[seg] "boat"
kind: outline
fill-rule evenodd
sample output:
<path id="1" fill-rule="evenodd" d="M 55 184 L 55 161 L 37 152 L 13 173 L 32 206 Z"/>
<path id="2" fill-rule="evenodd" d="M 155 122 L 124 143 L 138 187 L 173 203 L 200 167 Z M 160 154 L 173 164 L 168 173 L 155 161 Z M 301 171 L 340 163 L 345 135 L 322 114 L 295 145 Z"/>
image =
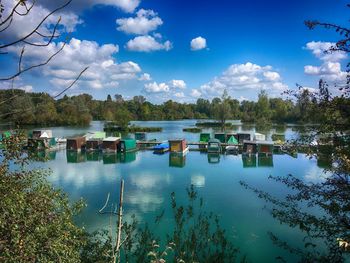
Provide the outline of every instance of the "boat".
<path id="1" fill-rule="evenodd" d="M 162 143 L 160 144 L 159 144 L 153 147 L 154 153 L 157 154 L 162 154 L 168 151 L 169 151 L 169 143 Z"/>

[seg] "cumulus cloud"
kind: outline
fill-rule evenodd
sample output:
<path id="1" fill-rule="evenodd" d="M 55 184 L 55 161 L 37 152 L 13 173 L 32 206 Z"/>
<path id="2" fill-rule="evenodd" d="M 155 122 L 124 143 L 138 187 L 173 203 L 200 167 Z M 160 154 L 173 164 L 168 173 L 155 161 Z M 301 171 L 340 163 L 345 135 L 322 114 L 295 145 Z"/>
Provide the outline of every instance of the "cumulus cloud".
<path id="1" fill-rule="evenodd" d="M 201 92 L 197 89 L 192 89 L 191 94 L 192 97 L 197 98 L 201 96 Z"/>
<path id="2" fill-rule="evenodd" d="M 279 73 L 270 71 L 266 71 L 268 72 L 263 72 L 263 74 L 267 80 L 274 81 L 276 81 L 280 79 L 280 77 Z"/>
<path id="3" fill-rule="evenodd" d="M 22 79 L 18 78 L 15 82 L 9 81 L 0 81 L 0 89 L 20 89 L 25 91 L 26 92 L 33 92 L 33 90 L 34 90 L 32 85 L 24 84 L 23 83 Z"/>
<path id="4" fill-rule="evenodd" d="M 151 81 L 152 79 L 150 75 L 151 74 L 145 73 L 143 73 L 139 78 L 140 81 Z"/>
<path id="5" fill-rule="evenodd" d="M 169 87 L 166 83 L 160 83 L 154 82 L 152 83 L 148 83 L 144 85 L 144 89 L 146 93 L 154 93 L 169 92 L 170 88 Z"/>
<path id="6" fill-rule="evenodd" d="M 346 58 L 347 57 L 346 53 L 342 51 L 332 52 L 328 52 L 331 47 L 336 45 L 334 44 L 336 43 L 328 42 L 317 41 L 314 41 L 307 43 L 305 49 L 309 50 L 318 58 L 324 61 L 330 61 L 334 62 L 339 61 Z"/>
<path id="7" fill-rule="evenodd" d="M 26 92 L 32 92 L 33 91 L 33 87 L 30 85 L 25 85 L 20 87 L 19 88 L 19 89 L 24 90 Z"/>
<path id="8" fill-rule="evenodd" d="M 169 98 L 173 96 L 177 98 L 184 98 L 185 96 L 184 92 L 179 92 L 178 89 L 182 90 L 186 89 L 186 84 L 184 80 L 179 80 L 173 79 L 175 80 L 168 81 L 167 83 L 163 82 L 158 84 L 157 82 L 150 83 L 146 83 L 144 86 L 144 92 L 149 93 L 147 94 L 154 93 L 163 93 L 165 99 L 165 97 Z"/>
<path id="9" fill-rule="evenodd" d="M 185 98 L 185 94 L 182 92 L 177 92 L 173 95 L 177 98 Z"/>
<path id="10" fill-rule="evenodd" d="M 130 50 L 131 51 L 145 52 L 149 52 L 161 50 L 165 50 L 167 51 L 171 49 L 172 45 L 170 41 L 166 41 L 163 43 L 157 41 L 154 37 L 147 35 L 145 36 L 138 36 L 133 39 L 129 40 L 126 45 L 126 49 Z"/>
<path id="11" fill-rule="evenodd" d="M 260 90 L 266 90 L 271 96 L 276 95 L 287 89 L 287 85 L 282 82 L 279 73 L 275 72 L 271 66 L 262 66 L 249 62 L 248 62 L 244 64 L 233 64 L 219 76 L 216 77 L 211 81 L 205 84 L 200 87 L 199 92 L 207 97 L 211 97 L 220 95 L 225 89 L 231 94 L 237 91 L 247 91 L 252 90 L 257 93 Z"/>
<path id="12" fill-rule="evenodd" d="M 185 81 L 181 80 L 171 80 L 169 83 L 172 88 L 185 89 L 186 87 L 186 85 Z"/>
<path id="13" fill-rule="evenodd" d="M 49 14 L 52 9 L 48 9 L 40 4 L 35 4 L 31 11 L 25 16 L 20 16 L 15 14 L 12 22 L 10 27 L 5 30 L 2 34 L 2 40 L 9 43 L 23 37 L 27 36 L 35 27 L 39 25 L 42 20 Z M 83 22 L 78 16 L 78 15 L 66 8 L 65 12 L 55 13 L 47 18 L 39 29 L 39 32 L 45 35 L 50 35 L 51 31 L 48 29 L 53 27 L 61 17 L 61 21 L 60 24 L 64 27 L 59 28 L 59 32 L 65 31 L 70 32 L 74 31 L 77 25 L 81 24 Z M 6 17 L 12 9 L 16 3 L 16 1 L 10 0 L 5 0 L 1 2 L 4 6 L 4 12 L 3 16 Z M 42 41 L 42 38 L 37 34 L 33 34 L 30 38 L 26 39 L 30 42 L 38 43 Z M 26 13 L 25 7 L 20 6 L 17 10 L 22 13 Z"/>
<path id="14" fill-rule="evenodd" d="M 141 9 L 136 13 L 136 17 L 122 18 L 116 20 L 117 26 L 118 24 L 117 30 L 122 31 L 129 34 L 134 34 L 145 35 L 152 31 L 156 30 L 159 26 L 163 24 L 163 23 L 162 19 L 158 17 L 157 13 L 156 13 L 152 10 L 147 10 Z"/>
<path id="15" fill-rule="evenodd" d="M 314 56 L 322 61 L 320 66 L 308 65 L 304 66 L 304 70 L 305 74 L 317 76 L 329 82 L 340 85 L 345 84 L 347 74 L 344 70 L 343 72 L 340 61 L 346 59 L 347 57 L 346 53 L 342 51 L 331 52 L 327 52 L 331 47 L 335 45 L 335 43 L 327 42 L 322 42 L 318 41 L 318 42 L 313 41 L 308 43 L 307 42 L 305 49 L 310 50 Z"/>
<path id="16" fill-rule="evenodd" d="M 137 63 L 130 61 L 117 63 L 113 56 L 118 52 L 119 48 L 117 45 L 109 44 L 100 45 L 93 41 L 81 40 L 73 38 L 65 47 L 59 55 L 47 65 L 43 68 L 37 71 L 36 74 L 40 74 L 50 79 L 51 84 L 58 88 L 68 86 L 75 78 L 82 69 L 88 66 L 90 68 L 83 75 L 75 87 L 89 87 L 95 89 L 100 89 L 106 87 L 118 87 L 120 80 L 129 80 L 139 78 L 138 74 L 142 71 L 140 67 Z M 36 48 L 28 46 L 25 53 L 25 65 L 36 64 L 46 60 L 50 55 L 56 52 L 64 43 L 52 43 L 46 48 L 46 52 L 42 52 Z M 19 54 L 21 48 L 17 47 L 11 47 L 8 51 Z"/>
<path id="17" fill-rule="evenodd" d="M 64 8 L 48 17 L 41 26 L 38 31 L 46 36 L 51 34 L 50 28 L 51 30 L 60 18 L 61 20 L 59 24 L 63 26 L 58 28 L 58 32 L 73 32 L 79 24 L 83 24 L 83 20 L 79 18 L 79 14 L 85 9 L 90 8 L 96 5 L 104 5 L 117 7 L 126 12 L 133 12 L 140 2 L 140 0 L 75 0 Z M 52 1 L 42 0 L 38 0 L 28 14 L 24 16 L 22 16 L 15 14 L 11 26 L 2 33 L 2 41 L 8 42 L 12 42 L 27 35 L 52 11 L 57 8 L 62 6 L 68 2 L 65 0 L 58 0 Z M 3 17 L 7 17 L 16 3 L 16 1 L 10 0 L 2 0 L 1 2 L 4 7 Z M 28 41 L 37 43 L 43 40 L 38 34 L 33 34 L 28 40 Z M 26 11 L 24 6 L 19 6 L 16 10 L 20 13 L 25 13 Z M 148 10 L 141 11 L 140 9 L 140 16 Z M 143 15 L 147 17 L 149 15 Z"/>
<path id="18" fill-rule="evenodd" d="M 192 39 L 190 44 L 192 52 L 193 51 L 195 51 L 203 49 L 207 47 L 206 39 L 200 36 L 199 37 Z"/>

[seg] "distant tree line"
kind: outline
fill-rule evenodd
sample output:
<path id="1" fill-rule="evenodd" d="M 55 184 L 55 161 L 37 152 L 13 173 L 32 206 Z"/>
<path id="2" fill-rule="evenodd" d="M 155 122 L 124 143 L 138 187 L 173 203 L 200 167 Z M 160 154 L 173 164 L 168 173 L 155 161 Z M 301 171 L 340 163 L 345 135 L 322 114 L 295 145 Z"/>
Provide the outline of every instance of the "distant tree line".
<path id="1" fill-rule="evenodd" d="M 265 91 L 260 91 L 257 102 L 245 100 L 241 102 L 228 96 L 226 92 L 220 97 L 210 100 L 202 98 L 197 99 L 196 103 L 181 103 L 169 100 L 161 104 L 153 104 L 141 96 L 135 96 L 129 100 L 124 100 L 123 95 L 116 94 L 113 99 L 109 94 L 105 100 L 95 100 L 91 95 L 83 94 L 76 96 L 66 96 L 55 101 L 48 93 L 27 93 L 22 90 L 0 90 L 0 123 L 9 123 L 21 125 L 87 125 L 93 120 L 115 121 L 121 126 L 126 126 L 132 120 L 169 120 L 192 119 L 215 119 L 223 122 L 228 119 L 239 119 L 243 122 L 260 123 L 318 123 L 320 114 L 316 114 L 320 103 L 314 95 L 306 89 L 300 89 L 297 97 L 293 99 L 269 98 Z M 349 99 L 343 98 L 343 104 L 349 105 Z M 322 79 L 319 84 L 322 85 Z"/>

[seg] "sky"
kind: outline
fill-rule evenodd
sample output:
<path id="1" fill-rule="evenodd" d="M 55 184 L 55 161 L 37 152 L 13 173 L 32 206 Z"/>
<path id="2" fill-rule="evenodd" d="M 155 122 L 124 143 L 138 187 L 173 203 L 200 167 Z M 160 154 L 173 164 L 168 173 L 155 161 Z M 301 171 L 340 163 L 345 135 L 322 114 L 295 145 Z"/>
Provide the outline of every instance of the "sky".
<path id="1" fill-rule="evenodd" d="M 0 81 L 0 89 L 14 87 L 33 92 L 47 92 L 52 95 L 58 94 L 74 80 L 82 69 L 89 67 L 76 84 L 66 94 L 71 95 L 87 93 L 98 99 L 106 99 L 107 95 L 121 94 L 124 98 L 129 99 L 136 95 L 142 95 L 154 103 L 161 103 L 169 99 L 180 102 L 194 102 L 199 98 L 210 99 L 221 96 L 225 88 L 231 97 L 240 100 L 256 100 L 260 90 L 266 90 L 270 97 L 281 97 L 283 92 L 288 89 L 296 89 L 296 83 L 310 89 L 317 88 L 318 80 L 322 78 L 332 84 L 342 85 L 346 80 L 345 65 L 349 58 L 343 53 L 328 54 L 324 53 L 339 37 L 335 32 L 320 28 L 309 30 L 304 24 L 304 20 L 316 20 L 334 23 L 349 27 L 349 9 L 345 0 L 307 0 L 303 1 L 259 0 L 236 1 L 232 0 L 74 0 L 68 6 L 48 18 L 38 31 L 49 35 L 60 16 L 61 22 L 57 32 L 61 35 L 46 47 L 35 47 L 26 45 L 23 57 L 22 69 L 40 63 L 60 49 L 64 41 L 68 41 L 64 49 L 45 66 L 28 72 L 16 78 L 14 82 Z M 51 11 L 63 4 L 66 0 L 38 0 L 28 16 L 15 16 L 11 26 L 0 34 L 0 44 L 7 44 L 33 30 L 41 19 Z M 0 77 L 6 77 L 16 72 L 18 65 L 18 59 L 23 43 L 6 48 L 7 55 L 0 55 Z M 6 15 L 14 4 L 15 0 L 2 0 Z M 35 33 L 29 40 L 33 43 L 43 43 L 43 39 Z"/>

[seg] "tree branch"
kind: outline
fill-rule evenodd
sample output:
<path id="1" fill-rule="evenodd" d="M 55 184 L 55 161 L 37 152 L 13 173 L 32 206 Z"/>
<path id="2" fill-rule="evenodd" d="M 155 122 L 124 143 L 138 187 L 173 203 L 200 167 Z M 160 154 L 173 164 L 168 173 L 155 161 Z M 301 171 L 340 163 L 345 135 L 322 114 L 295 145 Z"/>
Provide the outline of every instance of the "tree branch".
<path id="1" fill-rule="evenodd" d="M 54 98 L 54 99 L 58 97 L 64 93 L 72 87 L 80 78 L 83 74 L 89 67 L 85 67 L 79 74 L 73 82 L 66 88 L 61 92 L 58 94 L 52 97 Z"/>
<path id="2" fill-rule="evenodd" d="M 55 13 L 69 5 L 72 1 L 73 0 L 70 0 L 63 5 L 55 9 L 45 16 L 41 21 L 35 28 L 34 30 L 33 30 L 25 36 L 19 39 L 7 44 L 1 45 L 0 48 L 1 49 L 11 46 L 15 45 L 16 44 L 24 41 L 34 34 L 41 26 L 46 20 L 49 17 Z"/>
<path id="3" fill-rule="evenodd" d="M 57 54 L 61 52 L 67 43 L 68 42 L 64 42 L 62 46 L 58 51 L 53 54 L 44 62 L 39 64 L 33 65 L 29 67 L 19 71 L 13 75 L 8 77 L 2 78 L 0 78 L 0 81 L 5 81 L 13 79 L 26 72 L 35 68 L 37 68 L 45 65 L 49 63 Z"/>

